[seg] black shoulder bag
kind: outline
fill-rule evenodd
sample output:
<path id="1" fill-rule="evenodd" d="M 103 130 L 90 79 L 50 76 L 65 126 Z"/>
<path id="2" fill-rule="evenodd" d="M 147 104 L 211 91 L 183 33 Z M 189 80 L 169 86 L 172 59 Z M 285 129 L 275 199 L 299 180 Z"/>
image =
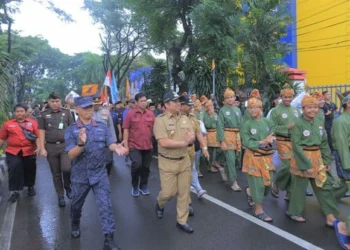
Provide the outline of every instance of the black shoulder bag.
<path id="1" fill-rule="evenodd" d="M 22 131 L 25 136 L 25 138 L 31 142 L 35 142 L 37 138 L 37 136 L 32 132 L 28 130 L 22 126 L 21 126 L 19 122 L 18 124 L 22 130 Z"/>

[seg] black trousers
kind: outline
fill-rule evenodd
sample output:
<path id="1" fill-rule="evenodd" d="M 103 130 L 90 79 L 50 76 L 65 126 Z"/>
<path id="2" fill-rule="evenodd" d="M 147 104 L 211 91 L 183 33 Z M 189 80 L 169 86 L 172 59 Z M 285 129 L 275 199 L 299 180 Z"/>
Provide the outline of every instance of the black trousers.
<path id="1" fill-rule="evenodd" d="M 152 136 L 152 140 L 153 150 L 153 155 L 158 156 L 158 145 L 157 141 L 154 136 Z"/>
<path id="2" fill-rule="evenodd" d="M 152 161 L 152 158 L 153 150 L 139 150 L 132 148 L 130 150 L 130 158 L 132 162 L 131 165 L 131 170 L 132 186 L 135 188 L 141 187 L 139 188 L 147 187 L 149 174 L 150 172 L 150 165 Z"/>
<path id="3" fill-rule="evenodd" d="M 13 155 L 9 153 L 6 153 L 6 160 L 8 167 L 9 189 L 11 191 L 23 190 L 24 186 L 30 187 L 35 185 L 36 173 L 36 155 L 28 156 L 23 156 L 21 151 L 18 155 Z"/>
<path id="4" fill-rule="evenodd" d="M 334 150 L 333 146 L 331 133 L 332 125 L 326 125 L 325 127 L 327 135 L 328 142 L 331 152 L 335 151 Z"/>

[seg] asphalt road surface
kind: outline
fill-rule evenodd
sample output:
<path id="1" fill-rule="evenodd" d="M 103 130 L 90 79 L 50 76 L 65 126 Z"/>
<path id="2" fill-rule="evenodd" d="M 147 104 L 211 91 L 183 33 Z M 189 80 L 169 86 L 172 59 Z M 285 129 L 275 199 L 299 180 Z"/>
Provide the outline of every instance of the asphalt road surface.
<path id="1" fill-rule="evenodd" d="M 265 211 L 275 220 L 272 224 L 264 223 L 251 216 L 253 210 L 248 206 L 244 192 L 236 193 L 231 190 L 229 185 L 222 182 L 219 174 L 206 173 L 203 168 L 204 178 L 200 179 L 202 186 L 209 193 L 202 200 L 198 200 L 195 194 L 191 194 L 193 206 L 195 210 L 195 216 L 189 218 L 188 222 L 196 230 L 191 236 L 175 228 L 176 220 L 176 204 L 174 199 L 167 204 L 163 220 L 157 219 L 155 215 L 156 198 L 160 189 L 159 176 L 156 159 L 152 162 L 149 184 L 151 194 L 147 196 L 141 196 L 136 198 L 131 196 L 130 171 L 123 158 L 115 156 L 115 166 L 110 177 L 113 207 L 116 223 L 115 241 L 124 250 L 193 250 L 240 249 L 244 250 L 255 249 L 287 250 L 308 249 L 341 249 L 338 245 L 334 230 L 329 228 L 325 227 L 325 220 L 317 201 L 314 197 L 308 197 L 305 212 L 306 223 L 299 224 L 289 220 L 285 215 L 287 204 L 283 199 L 283 195 L 276 199 L 269 195 L 264 202 Z M 20 201 L 16 204 L 8 205 L 7 200 L 9 194 L 7 190 L 7 183 L 0 194 L 3 198 L 0 202 L 0 223 L 1 227 L 0 244 L 0 250 L 76 250 L 95 250 L 102 249 L 104 239 L 93 194 L 90 192 L 84 205 L 81 223 L 81 239 L 72 239 L 70 235 L 69 200 L 65 208 L 58 208 L 57 199 L 54 189 L 48 164 L 45 158 L 38 158 L 38 165 L 36 189 L 38 194 L 34 197 L 27 197 L 25 193 L 21 195 Z M 350 212 L 349 206 L 350 198 L 343 200 L 340 204 L 340 219 L 345 219 Z M 240 172 L 238 182 L 243 189 L 247 184 L 246 176 Z"/>

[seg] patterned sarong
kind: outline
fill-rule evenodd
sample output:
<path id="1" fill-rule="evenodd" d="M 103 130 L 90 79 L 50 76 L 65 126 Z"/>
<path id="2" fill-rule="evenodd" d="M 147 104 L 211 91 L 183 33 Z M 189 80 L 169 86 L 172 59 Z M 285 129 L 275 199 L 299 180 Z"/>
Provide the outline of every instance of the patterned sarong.
<path id="1" fill-rule="evenodd" d="M 300 171 L 297 165 L 297 163 L 294 157 L 291 158 L 291 165 L 290 172 L 295 175 L 302 177 L 309 178 L 314 178 L 317 186 L 318 187 L 322 188 L 327 178 L 325 165 L 323 163 L 321 152 L 320 150 L 314 147 L 304 147 L 304 153 L 305 155 L 311 163 L 312 166 L 314 170 L 315 171 L 311 174 L 305 171 Z"/>
<path id="2" fill-rule="evenodd" d="M 275 170 L 275 167 L 272 160 L 272 154 L 268 155 L 260 156 L 255 156 L 253 151 L 247 148 L 246 147 L 243 159 L 243 163 L 242 172 L 246 173 L 249 175 L 257 177 L 262 177 L 264 181 L 264 185 L 266 186 L 270 186 L 271 184 L 271 178 L 270 171 Z"/>

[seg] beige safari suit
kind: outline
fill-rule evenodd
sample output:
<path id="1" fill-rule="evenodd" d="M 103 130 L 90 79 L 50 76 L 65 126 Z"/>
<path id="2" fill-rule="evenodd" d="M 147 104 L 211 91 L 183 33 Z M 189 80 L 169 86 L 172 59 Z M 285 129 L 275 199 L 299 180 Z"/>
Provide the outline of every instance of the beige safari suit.
<path id="1" fill-rule="evenodd" d="M 157 199 L 160 208 L 164 208 L 167 201 L 177 194 L 177 222 L 184 225 L 187 221 L 189 211 L 191 172 L 191 162 L 188 153 L 188 147 L 174 148 L 163 148 L 158 144 L 158 148 L 159 156 L 158 161 L 160 174 L 161 190 Z M 186 130 L 193 132 L 193 128 L 189 119 L 186 115 L 180 114 L 177 117 L 167 112 L 161 115 L 156 118 L 153 130 L 157 140 L 162 139 L 168 139 L 180 141 L 184 140 Z M 162 157 L 162 155 L 171 158 L 184 158 L 180 160 L 173 160 Z"/>

